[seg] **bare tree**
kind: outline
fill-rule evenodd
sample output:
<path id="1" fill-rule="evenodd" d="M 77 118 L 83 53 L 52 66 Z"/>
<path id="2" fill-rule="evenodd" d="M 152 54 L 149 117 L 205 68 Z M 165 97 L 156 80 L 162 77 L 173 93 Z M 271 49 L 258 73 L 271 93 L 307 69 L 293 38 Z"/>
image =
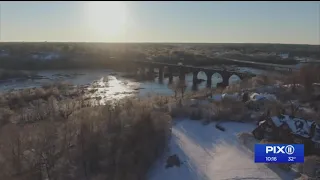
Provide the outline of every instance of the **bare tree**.
<path id="1" fill-rule="evenodd" d="M 9 176 L 21 176 L 23 173 L 25 169 L 23 165 L 23 161 L 25 160 L 23 154 L 26 149 L 26 139 L 27 139 L 25 134 L 23 134 L 22 128 L 12 124 L 6 126 L 6 129 L 2 129 L 2 133 L 7 135 L 7 138 L 3 139 L 2 140 L 0 145 L 2 146 L 1 151 L 1 153 L 6 160 L 6 164 L 7 172 L 3 172 L 5 173 Z"/>
<path id="2" fill-rule="evenodd" d="M 77 106 L 77 102 L 75 101 L 70 100 L 70 101 L 61 102 L 59 105 L 59 112 L 62 117 L 66 119 L 68 119 L 71 114 L 76 110 Z"/>
<path id="3" fill-rule="evenodd" d="M 185 93 L 187 87 L 184 81 L 180 81 L 180 79 L 178 82 L 174 83 L 168 87 L 170 88 L 174 91 L 175 95 L 174 95 L 176 100 L 178 101 L 179 100 L 180 102 L 182 98 L 183 100 Z"/>
<path id="4" fill-rule="evenodd" d="M 43 125 L 38 127 L 38 131 L 36 136 L 34 140 L 33 139 L 34 144 L 35 152 L 37 160 L 37 165 L 41 172 L 42 178 L 45 179 L 51 180 L 52 169 L 53 169 L 56 163 L 61 157 L 62 156 L 64 151 L 64 147 L 59 138 L 57 130 L 58 126 L 56 124 L 55 128 L 51 128 L 53 122 L 48 122 L 43 124 Z"/>
<path id="5" fill-rule="evenodd" d="M 299 74 L 299 79 L 302 85 L 304 85 L 306 92 L 306 93 L 310 95 L 313 91 L 313 83 L 316 83 L 319 78 L 318 76 L 319 67 L 315 66 L 308 65 L 301 68 Z"/>
<path id="6" fill-rule="evenodd" d="M 294 117 L 295 116 L 297 111 L 298 111 L 300 107 L 299 106 L 295 106 L 295 103 L 294 105 L 293 101 L 290 100 L 289 102 L 290 102 L 291 116 Z"/>

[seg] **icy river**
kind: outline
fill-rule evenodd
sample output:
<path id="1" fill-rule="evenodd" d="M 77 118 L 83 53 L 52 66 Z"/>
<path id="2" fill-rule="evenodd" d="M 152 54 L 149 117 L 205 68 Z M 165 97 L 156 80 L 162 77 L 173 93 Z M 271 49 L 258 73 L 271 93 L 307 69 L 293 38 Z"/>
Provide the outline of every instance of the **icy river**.
<path id="1" fill-rule="evenodd" d="M 39 71 L 38 75 L 44 78 L 39 79 L 27 80 L 12 79 L 0 82 L 0 91 L 8 91 L 14 89 L 22 89 L 27 88 L 40 87 L 47 84 L 60 81 L 70 83 L 76 85 L 86 85 L 91 86 L 95 84 L 104 89 L 104 96 L 114 99 L 120 99 L 126 96 L 137 95 L 141 97 L 151 94 L 167 95 L 171 95 L 173 92 L 169 85 L 168 78 L 164 78 L 163 82 L 159 84 L 158 77 L 150 81 L 145 81 L 139 82 L 132 79 L 127 78 L 123 77 L 124 73 L 118 72 L 113 71 L 109 69 L 103 69 L 101 70 L 66 70 L 44 71 Z M 246 72 L 252 72 L 256 74 L 266 73 L 266 71 L 248 68 L 238 68 L 239 71 Z M 219 74 L 214 74 L 212 77 L 212 87 L 215 87 L 217 83 L 221 82 L 223 80 Z M 192 91 L 192 74 L 187 74 L 186 79 L 187 91 Z M 241 79 L 236 76 L 231 76 L 228 83 L 234 83 Z M 206 82 L 204 81 L 198 85 L 197 89 L 201 89 L 206 88 Z M 202 72 L 198 73 L 198 78 L 206 80 L 206 75 Z M 173 82 L 177 81 L 179 77 L 174 77 Z"/>

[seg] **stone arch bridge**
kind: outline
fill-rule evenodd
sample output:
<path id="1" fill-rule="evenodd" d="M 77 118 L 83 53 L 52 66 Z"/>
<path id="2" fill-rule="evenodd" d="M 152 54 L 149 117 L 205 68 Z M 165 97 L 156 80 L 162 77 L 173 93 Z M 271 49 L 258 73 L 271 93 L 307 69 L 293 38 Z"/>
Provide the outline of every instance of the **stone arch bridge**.
<path id="1" fill-rule="evenodd" d="M 199 72 L 203 72 L 206 74 L 207 78 L 207 86 L 209 86 L 210 87 L 212 83 L 211 80 L 213 74 L 217 73 L 221 75 L 223 81 L 220 83 L 218 83 L 218 86 L 223 87 L 225 87 L 229 85 L 229 79 L 232 75 L 236 75 L 237 76 L 242 80 L 253 77 L 256 75 L 252 73 L 244 73 L 225 69 L 219 68 L 207 68 L 184 65 L 173 64 L 145 61 L 132 61 L 132 63 L 126 65 L 128 66 L 136 72 L 137 72 L 139 68 L 143 73 L 143 75 L 149 76 L 153 76 L 155 72 L 154 73 L 154 69 L 158 69 L 158 71 L 159 81 L 163 81 L 165 71 L 168 75 L 169 79 L 169 83 L 172 82 L 174 73 L 175 74 L 179 74 L 179 79 L 181 80 L 185 80 L 185 77 L 187 73 L 192 73 L 193 75 L 193 85 L 197 84 L 198 79 L 197 76 Z"/>

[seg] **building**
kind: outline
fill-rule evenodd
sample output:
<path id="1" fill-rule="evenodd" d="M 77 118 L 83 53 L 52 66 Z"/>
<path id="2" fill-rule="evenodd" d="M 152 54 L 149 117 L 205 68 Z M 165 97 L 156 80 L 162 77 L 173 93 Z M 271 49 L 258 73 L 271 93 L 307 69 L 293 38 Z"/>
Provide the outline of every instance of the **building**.
<path id="1" fill-rule="evenodd" d="M 261 121 L 256 129 L 252 132 L 255 138 L 259 140 L 264 139 L 279 141 L 290 144 L 305 144 L 305 154 L 313 154 L 320 155 L 320 126 L 313 121 L 310 121 L 294 117 L 291 117 L 287 115 L 281 115 L 279 116 L 275 116 L 266 118 L 266 120 Z"/>
<path id="2" fill-rule="evenodd" d="M 8 57 L 10 54 L 8 50 L 6 50 L 2 49 L 1 51 L 0 49 L 0 57 Z"/>
<path id="3" fill-rule="evenodd" d="M 58 59 L 62 56 L 58 53 L 52 52 L 34 52 L 32 53 L 31 54 L 31 58 L 37 60 L 53 60 Z"/>
<path id="4" fill-rule="evenodd" d="M 265 139 L 274 140 L 278 140 L 279 128 L 278 124 L 272 120 L 273 119 L 269 117 L 267 119 L 260 122 L 259 123 L 258 127 L 253 131 L 253 135 L 254 135 L 256 139 L 260 140 Z"/>
<path id="5" fill-rule="evenodd" d="M 320 155 L 320 126 L 318 124 L 314 124 L 312 132 L 313 133 L 312 135 L 312 139 L 314 147 L 314 154 L 316 154 Z"/>
<path id="6" fill-rule="evenodd" d="M 283 59 L 288 59 L 289 57 L 289 53 L 279 53 L 278 56 Z"/>

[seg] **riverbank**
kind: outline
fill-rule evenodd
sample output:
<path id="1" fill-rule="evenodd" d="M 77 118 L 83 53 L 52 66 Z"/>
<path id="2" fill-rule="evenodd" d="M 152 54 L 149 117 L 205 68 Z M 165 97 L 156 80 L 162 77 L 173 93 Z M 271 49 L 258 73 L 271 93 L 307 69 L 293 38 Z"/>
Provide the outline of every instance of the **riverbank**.
<path id="1" fill-rule="evenodd" d="M 16 70 L 10 70 L 0 69 L 0 84 L 2 80 L 3 81 L 11 79 L 31 79 L 40 78 L 37 76 L 37 72 L 33 71 Z"/>
<path id="2" fill-rule="evenodd" d="M 186 92 L 182 89 L 175 89 L 176 94 L 168 96 L 152 96 L 143 98 L 129 97 L 114 101 L 109 101 L 113 95 L 99 96 L 106 93 L 104 87 L 107 80 L 102 79 L 89 86 L 78 86 L 71 84 L 56 84 L 35 88 L 5 92 L 0 95 L 1 132 L 0 139 L 0 172 L 0 179 L 9 179 L 14 176 L 18 179 L 34 179 L 39 176 L 43 179 L 79 179 L 83 178 L 92 179 L 98 178 L 107 179 L 146 179 L 151 166 L 160 158 L 168 158 L 164 153 L 169 145 L 172 130 L 175 135 L 184 135 L 177 133 L 175 125 L 178 119 L 186 119 L 196 121 L 200 124 L 214 125 L 218 131 L 228 131 L 228 127 L 215 126 L 221 122 L 237 121 L 237 123 L 254 125 L 253 123 L 261 118 L 262 113 L 270 109 L 272 114 L 277 114 L 283 109 L 290 113 L 292 108 L 288 102 L 296 102 L 303 106 L 296 112 L 297 116 L 311 117 L 318 111 L 312 106 L 317 106 L 317 100 L 312 100 L 317 95 L 318 89 L 312 86 L 313 81 L 305 81 L 302 73 L 293 86 L 291 78 L 279 78 L 260 76 L 230 86 L 225 89 L 206 89 L 196 92 Z M 243 91 L 250 93 L 246 102 L 243 101 Z M 201 134 L 204 138 L 213 136 L 206 134 Z M 210 137 L 207 143 L 212 143 Z"/>

